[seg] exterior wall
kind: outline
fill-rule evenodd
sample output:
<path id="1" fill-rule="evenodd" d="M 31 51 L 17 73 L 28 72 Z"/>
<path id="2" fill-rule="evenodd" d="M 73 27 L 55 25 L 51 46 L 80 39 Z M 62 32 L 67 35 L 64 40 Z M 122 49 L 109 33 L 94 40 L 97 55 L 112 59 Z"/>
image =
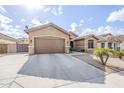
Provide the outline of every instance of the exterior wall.
<path id="1" fill-rule="evenodd" d="M 108 42 L 97 42 L 97 47 L 100 48 L 101 48 L 101 43 L 105 43 L 105 48 L 108 48 Z"/>
<path id="2" fill-rule="evenodd" d="M 120 48 L 120 43 L 119 42 L 112 42 L 112 49 L 114 50 L 118 50 L 119 46 Z M 108 43 L 110 42 L 97 42 L 97 47 L 100 48 L 101 48 L 101 43 L 105 43 L 105 48 L 108 48 Z M 114 43 L 115 43 L 115 47 L 114 48 Z"/>
<path id="3" fill-rule="evenodd" d="M 76 40 L 74 42 L 74 46 L 78 51 L 79 49 L 79 51 L 84 49 L 86 52 L 92 52 L 95 47 L 96 49 L 97 45 L 97 40 L 95 38 L 91 37 L 88 37 L 90 38 L 86 38 L 84 41 L 84 39 Z M 88 48 L 88 40 L 93 40 L 94 42 L 94 46 L 93 44 L 94 48 Z"/>
<path id="4" fill-rule="evenodd" d="M 120 42 L 120 50 L 123 50 L 124 48 L 124 42 L 123 40 L 121 44 Z"/>
<path id="5" fill-rule="evenodd" d="M 78 36 L 76 36 L 71 33 L 69 33 L 70 35 L 70 41 L 74 41 L 72 40 L 74 39 Z"/>
<path id="6" fill-rule="evenodd" d="M 99 42 L 97 42 L 97 48 L 101 48 L 101 43 Z"/>
<path id="7" fill-rule="evenodd" d="M 16 53 L 17 49 L 16 51 L 16 44 L 8 44 L 8 47 L 7 52 L 10 53 Z"/>
<path id="8" fill-rule="evenodd" d="M 4 39 L 0 39 L 0 44 L 6 44 L 7 46 L 7 53 L 16 53 L 16 42 L 14 41 Z"/>
<path id="9" fill-rule="evenodd" d="M 69 53 L 70 44 L 69 35 L 68 35 L 61 31 L 58 30 L 60 29 L 57 29 L 51 26 L 49 26 L 40 30 L 35 31 L 31 31 L 31 33 L 29 30 L 29 54 L 34 54 L 34 38 L 37 37 L 44 37 L 45 36 L 56 37 L 65 39 L 65 52 L 68 53 Z"/>
<path id="10" fill-rule="evenodd" d="M 78 40 L 75 40 L 74 43 L 74 48 L 79 51 L 83 50 L 84 48 L 84 40 L 82 39 Z"/>
<path id="11" fill-rule="evenodd" d="M 20 44 L 29 44 L 29 40 L 26 38 L 22 38 L 18 40 L 17 43 Z"/>
<path id="12" fill-rule="evenodd" d="M 93 52 L 93 49 L 97 47 L 97 40 L 95 38 L 91 37 L 87 38 L 85 40 L 85 48 L 86 52 Z M 95 42 L 93 43 L 94 45 L 93 46 L 95 47 L 93 48 L 88 48 L 88 40 L 93 40 Z"/>

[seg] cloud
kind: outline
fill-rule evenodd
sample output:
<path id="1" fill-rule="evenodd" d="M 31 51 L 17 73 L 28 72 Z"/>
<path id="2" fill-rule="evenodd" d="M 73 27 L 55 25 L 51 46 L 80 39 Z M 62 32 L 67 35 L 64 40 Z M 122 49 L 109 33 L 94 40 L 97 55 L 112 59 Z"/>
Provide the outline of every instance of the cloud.
<path id="1" fill-rule="evenodd" d="M 35 26 L 41 25 L 49 23 L 49 21 L 44 20 L 40 20 L 38 17 L 34 19 L 31 21 L 30 27 Z"/>
<path id="2" fill-rule="evenodd" d="M 71 22 L 70 28 L 71 26 L 71 31 L 76 31 L 78 29 L 76 29 L 78 26 L 78 24 L 74 22 L 72 24 Z"/>
<path id="3" fill-rule="evenodd" d="M 43 11 L 46 12 L 48 12 L 56 16 L 59 15 L 61 15 L 63 13 L 62 6 L 56 6 L 58 7 L 51 6 L 53 7 L 49 6 L 47 7 L 45 7 Z"/>
<path id="4" fill-rule="evenodd" d="M 7 12 L 3 6 L 0 6 L 0 12 L 3 13 L 7 13 Z"/>
<path id="5" fill-rule="evenodd" d="M 42 10 L 45 12 L 49 12 L 51 9 L 51 7 L 47 7 Z"/>
<path id="6" fill-rule="evenodd" d="M 78 23 L 74 22 L 73 21 L 70 25 L 70 29 L 69 30 L 74 32 L 78 34 L 79 34 L 81 30 L 81 26 L 83 25 L 84 21 L 82 18 Z"/>
<path id="7" fill-rule="evenodd" d="M 7 24 L 13 21 L 13 20 L 1 14 L 0 15 L 0 22 L 4 24 Z"/>
<path id="8" fill-rule="evenodd" d="M 23 22 L 27 21 L 26 20 L 22 18 L 20 21 Z"/>
<path id="9" fill-rule="evenodd" d="M 15 38 L 26 37 L 27 37 L 27 34 L 21 29 L 20 29 L 18 25 L 15 26 L 11 25 L 12 19 L 8 17 L 1 14 L 0 15 L 0 22 L 1 20 L 0 27 L 0 33 L 2 33 L 10 36 Z"/>
<path id="10" fill-rule="evenodd" d="M 90 28 L 82 29 L 82 33 L 80 33 L 80 35 L 84 35 L 93 34 L 98 35 L 102 34 L 111 33 L 114 35 L 119 35 L 124 34 L 124 29 L 122 29 L 116 28 L 108 25 L 106 26 L 101 26 L 97 28 L 93 29 Z"/>
<path id="11" fill-rule="evenodd" d="M 15 28 L 17 28 L 17 29 L 22 27 L 18 26 L 20 25 L 16 25 Z"/>
<path id="12" fill-rule="evenodd" d="M 59 6 L 58 9 L 58 13 L 60 16 L 63 12 L 62 11 L 62 6 Z"/>
<path id="13" fill-rule="evenodd" d="M 56 8 L 52 8 L 51 13 L 56 16 L 58 15 Z"/>
<path id="14" fill-rule="evenodd" d="M 35 25 L 41 25 L 40 21 L 38 20 L 36 19 L 38 18 L 36 18 L 32 20 L 32 24 Z"/>
<path id="15" fill-rule="evenodd" d="M 35 11 L 39 12 L 43 11 L 41 12 L 52 14 L 56 16 L 59 15 L 61 15 L 63 12 L 62 6 L 50 6 L 36 5 L 31 5 L 33 4 L 29 5 L 31 4 L 25 6 L 28 8 L 26 9 Z"/>
<path id="16" fill-rule="evenodd" d="M 111 13 L 107 19 L 107 22 L 111 22 L 120 21 L 124 21 L 124 8 L 120 9 L 122 10 L 115 11 Z"/>
<path id="17" fill-rule="evenodd" d="M 81 18 L 80 23 L 79 25 L 82 26 L 84 22 L 83 18 L 82 20 Z"/>

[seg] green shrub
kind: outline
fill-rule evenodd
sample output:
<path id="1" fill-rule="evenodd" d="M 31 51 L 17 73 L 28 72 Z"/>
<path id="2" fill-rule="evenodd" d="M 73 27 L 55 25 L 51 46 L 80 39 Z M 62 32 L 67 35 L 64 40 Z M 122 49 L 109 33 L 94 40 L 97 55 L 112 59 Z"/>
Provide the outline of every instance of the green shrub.
<path id="1" fill-rule="evenodd" d="M 124 51 L 116 51 L 116 55 L 115 53 L 116 57 L 118 57 L 119 59 L 123 59 L 122 58 L 124 55 Z"/>
<path id="2" fill-rule="evenodd" d="M 111 50 L 112 49 L 104 48 L 97 48 L 94 50 L 94 54 L 99 58 L 101 63 L 103 64 L 101 65 L 106 65 L 107 62 L 109 58 L 109 53 Z"/>

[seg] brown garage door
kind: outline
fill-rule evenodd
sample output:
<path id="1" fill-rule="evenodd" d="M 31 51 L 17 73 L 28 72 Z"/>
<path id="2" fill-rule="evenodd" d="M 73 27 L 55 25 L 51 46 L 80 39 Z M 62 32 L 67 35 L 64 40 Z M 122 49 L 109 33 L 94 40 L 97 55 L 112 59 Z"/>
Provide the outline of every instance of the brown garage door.
<path id="1" fill-rule="evenodd" d="M 64 49 L 65 45 L 64 44 L 64 39 L 56 38 L 52 38 L 54 37 L 50 38 L 52 37 L 47 37 L 43 38 L 35 38 L 35 52 L 36 54 L 47 53 L 64 53 L 65 52 Z"/>
<path id="2" fill-rule="evenodd" d="M 7 53 L 7 44 L 0 44 L 0 53 Z"/>

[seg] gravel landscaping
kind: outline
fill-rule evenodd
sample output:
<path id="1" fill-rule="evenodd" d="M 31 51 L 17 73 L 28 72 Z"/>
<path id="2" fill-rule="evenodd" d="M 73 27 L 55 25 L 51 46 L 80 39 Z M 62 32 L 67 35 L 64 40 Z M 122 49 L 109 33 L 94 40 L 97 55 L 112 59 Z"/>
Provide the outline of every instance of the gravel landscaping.
<path id="1" fill-rule="evenodd" d="M 72 56 L 77 58 L 83 61 L 84 62 L 85 62 L 100 69 L 101 70 L 102 70 L 108 73 L 108 74 L 117 72 L 122 71 L 124 71 L 124 61 L 122 60 L 117 59 L 119 58 L 109 58 L 109 59 L 106 66 L 100 64 L 99 60 L 93 55 L 91 54 L 85 53 L 81 53 L 83 54 L 72 55 Z"/>

